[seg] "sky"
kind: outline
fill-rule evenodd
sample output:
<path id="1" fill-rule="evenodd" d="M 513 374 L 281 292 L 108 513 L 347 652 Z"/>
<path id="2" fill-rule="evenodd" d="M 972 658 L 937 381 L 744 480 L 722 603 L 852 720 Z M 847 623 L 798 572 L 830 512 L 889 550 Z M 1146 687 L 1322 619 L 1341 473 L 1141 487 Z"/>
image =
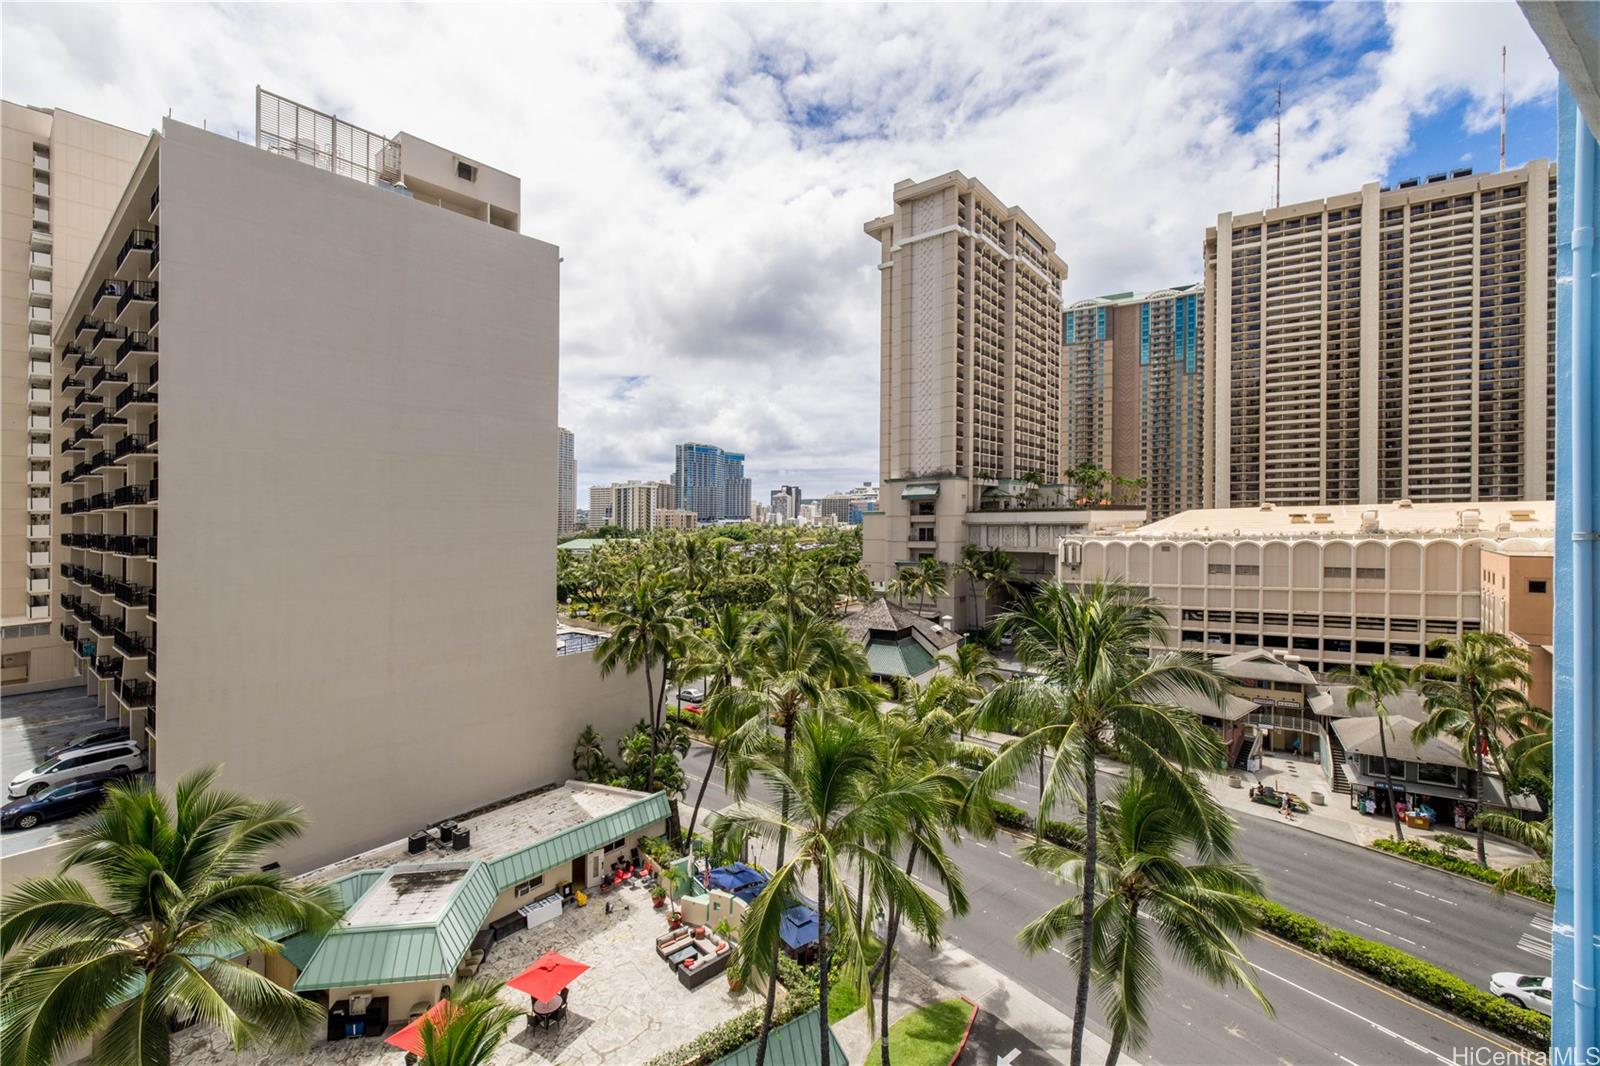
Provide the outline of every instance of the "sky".
<path id="1" fill-rule="evenodd" d="M 1502 45 L 1508 49 L 1509 166 L 1555 154 L 1555 72 L 1514 4 L 716 5 L 6 5 L 0 11 L 0 92 L 13 102 L 60 107 L 143 131 L 166 116 L 251 139 L 256 84 L 386 134 L 406 130 L 522 178 L 522 232 L 561 246 L 561 421 L 575 433 L 581 507 L 589 484 L 670 475 L 675 443 L 692 439 L 744 452 L 757 500 L 781 483 L 800 484 L 808 498 L 878 478 L 879 250 L 861 225 L 892 209 L 892 184 L 960 169 L 1029 213 L 1054 239 L 1069 269 L 1065 300 L 1197 281 L 1205 228 L 1221 213 L 1270 207 L 1274 182 L 1275 87 L 1283 85 L 1282 202 L 1289 203 L 1459 167 L 1497 168 Z"/>

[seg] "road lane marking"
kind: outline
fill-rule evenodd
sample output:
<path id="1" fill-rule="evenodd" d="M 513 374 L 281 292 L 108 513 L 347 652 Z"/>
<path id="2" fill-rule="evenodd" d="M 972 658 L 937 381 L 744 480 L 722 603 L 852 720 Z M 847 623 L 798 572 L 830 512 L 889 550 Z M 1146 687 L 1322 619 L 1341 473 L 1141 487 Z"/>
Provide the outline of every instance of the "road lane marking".
<path id="1" fill-rule="evenodd" d="M 1515 1055 L 1523 1055 L 1527 1049 L 1520 1046 L 1507 1043 L 1483 1030 L 1475 1029 L 1458 1019 L 1396 992 L 1354 971 L 1343 968 L 1269 934 L 1258 932 L 1255 938 L 1274 945 L 1330 971 L 1382 994 L 1410 1008 L 1462 1031 L 1478 1041 L 1486 1043 Z"/>
<path id="2" fill-rule="evenodd" d="M 999 855 L 1003 857 L 1010 858 L 1014 857 L 1012 855 L 1002 850 L 997 849 Z"/>
<path id="3" fill-rule="evenodd" d="M 1551 918 L 1541 915 L 1536 915 L 1529 922 L 1534 932 L 1520 935 L 1517 945 L 1518 949 L 1546 960 L 1552 959 L 1553 953 L 1552 937 L 1553 925 Z"/>
<path id="4" fill-rule="evenodd" d="M 1374 1029 L 1401 1042 L 1413 1050 L 1426 1055 L 1448 1066 L 1456 1066 L 1454 1060 L 1439 1054 L 1378 1022 L 1374 1021 L 1339 1003 L 1255 963 L 1255 969 L 1288 985 L 1360 1021 L 1364 1022 Z"/>
<path id="5" fill-rule="evenodd" d="M 1342 1054 L 1336 1053 L 1337 1057 L 1350 1066 L 1360 1066 L 1360 1065 Z"/>
<path id="6" fill-rule="evenodd" d="M 977 845 L 978 847 L 987 849 L 987 845 L 981 841 L 974 840 L 973 843 Z"/>

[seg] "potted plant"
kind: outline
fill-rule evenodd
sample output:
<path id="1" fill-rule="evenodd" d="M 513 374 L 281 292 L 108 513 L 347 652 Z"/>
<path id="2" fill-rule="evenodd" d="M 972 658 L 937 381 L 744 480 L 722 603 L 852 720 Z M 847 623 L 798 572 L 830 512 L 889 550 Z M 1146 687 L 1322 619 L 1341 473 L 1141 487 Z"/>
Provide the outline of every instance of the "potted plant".
<path id="1" fill-rule="evenodd" d="M 650 887 L 650 893 L 653 903 L 654 909 L 660 909 L 664 906 L 667 896 L 667 892 L 664 886 L 657 882 Z"/>

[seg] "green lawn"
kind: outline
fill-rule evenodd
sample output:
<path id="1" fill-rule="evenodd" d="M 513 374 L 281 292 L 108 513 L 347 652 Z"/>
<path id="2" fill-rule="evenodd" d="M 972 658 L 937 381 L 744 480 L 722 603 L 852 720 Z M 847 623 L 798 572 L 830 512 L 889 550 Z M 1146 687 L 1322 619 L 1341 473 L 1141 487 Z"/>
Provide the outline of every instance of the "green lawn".
<path id="1" fill-rule="evenodd" d="M 889 1035 L 891 1060 L 898 1066 L 948 1066 L 958 1050 L 974 1008 L 964 999 L 950 999 L 927 1005 L 905 1016 L 891 1026 Z"/>
<path id="2" fill-rule="evenodd" d="M 861 1008 L 865 1001 L 859 996 L 854 988 L 843 987 L 830 981 L 829 998 L 829 1016 L 830 1024 L 838 1022 Z M 869 970 L 881 954 L 882 946 L 880 941 L 869 938 L 864 945 L 865 963 Z"/>

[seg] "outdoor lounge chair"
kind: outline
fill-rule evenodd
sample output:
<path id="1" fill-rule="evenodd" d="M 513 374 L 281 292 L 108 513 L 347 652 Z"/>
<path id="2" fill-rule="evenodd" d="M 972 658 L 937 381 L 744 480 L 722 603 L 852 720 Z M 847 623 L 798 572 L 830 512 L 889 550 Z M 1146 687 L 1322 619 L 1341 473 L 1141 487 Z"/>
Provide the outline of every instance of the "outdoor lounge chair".
<path id="1" fill-rule="evenodd" d="M 724 951 L 710 956 L 700 955 L 696 960 L 688 960 L 677 967 L 679 982 L 686 988 L 693 989 L 706 982 L 712 977 L 725 971 L 731 957 L 731 951 Z"/>
<path id="2" fill-rule="evenodd" d="M 656 938 L 656 951 L 661 958 L 666 959 L 691 943 L 693 939 L 693 930 L 689 928 L 682 928 L 673 930 Z"/>

